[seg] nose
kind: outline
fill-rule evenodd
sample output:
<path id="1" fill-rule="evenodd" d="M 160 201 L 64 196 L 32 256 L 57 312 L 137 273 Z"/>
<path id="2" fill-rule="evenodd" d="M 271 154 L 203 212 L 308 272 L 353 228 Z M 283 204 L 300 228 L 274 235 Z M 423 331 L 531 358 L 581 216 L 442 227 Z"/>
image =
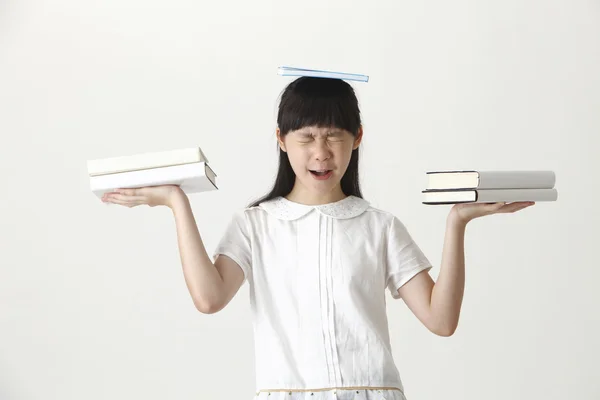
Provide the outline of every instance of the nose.
<path id="1" fill-rule="evenodd" d="M 326 140 L 316 140 L 315 148 L 314 153 L 315 159 L 319 161 L 323 161 L 329 159 L 331 156 L 331 152 L 330 148 L 329 148 Z"/>

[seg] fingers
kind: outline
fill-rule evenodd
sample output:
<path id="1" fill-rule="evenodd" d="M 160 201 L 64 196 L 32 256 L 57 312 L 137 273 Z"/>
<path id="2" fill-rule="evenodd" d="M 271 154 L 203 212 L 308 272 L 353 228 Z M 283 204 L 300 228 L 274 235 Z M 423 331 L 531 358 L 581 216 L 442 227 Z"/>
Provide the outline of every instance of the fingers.
<path id="1" fill-rule="evenodd" d="M 109 199 L 105 201 L 107 202 L 120 205 L 127 207 L 134 207 L 140 205 L 139 203 L 133 203 L 126 201 L 116 199 L 112 198 L 109 198 Z"/>
<path id="2" fill-rule="evenodd" d="M 506 203 L 504 202 L 498 202 L 496 203 L 492 203 L 488 205 L 489 209 L 494 212 L 501 209 L 506 206 Z"/>
<path id="3" fill-rule="evenodd" d="M 114 193 L 122 194 L 128 196 L 135 196 L 139 195 L 140 190 L 135 188 L 128 188 L 120 189 L 120 188 L 114 190 Z"/>
<path id="4" fill-rule="evenodd" d="M 497 211 L 500 213 L 513 213 L 515 212 L 531 206 L 535 204 L 534 202 L 514 202 L 505 205 Z"/>
<path id="5" fill-rule="evenodd" d="M 132 207 L 144 204 L 146 204 L 146 200 L 144 196 L 129 195 L 113 192 L 107 193 L 102 197 L 102 201 L 121 205 L 129 207 Z"/>
<path id="6" fill-rule="evenodd" d="M 483 203 L 479 204 L 475 203 L 475 207 L 476 206 L 480 207 L 479 215 L 488 215 L 497 213 L 501 211 L 505 205 L 506 203 L 502 202 L 499 202 L 495 203 Z"/>
<path id="7" fill-rule="evenodd" d="M 125 195 L 117 193 L 109 195 L 109 199 L 110 198 L 121 201 L 133 203 L 141 203 L 145 202 L 145 197 L 143 196 Z"/>

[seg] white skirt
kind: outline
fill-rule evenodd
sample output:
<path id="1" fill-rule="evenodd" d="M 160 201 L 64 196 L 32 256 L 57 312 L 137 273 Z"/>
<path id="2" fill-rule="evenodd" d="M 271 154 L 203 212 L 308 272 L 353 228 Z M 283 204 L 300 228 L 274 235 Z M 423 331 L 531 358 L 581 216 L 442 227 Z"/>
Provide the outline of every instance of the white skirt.
<path id="1" fill-rule="evenodd" d="M 407 400 L 402 391 L 395 389 L 384 389 L 380 390 L 376 389 L 329 389 L 331 390 L 312 391 L 285 391 L 259 392 L 254 396 L 254 400 Z"/>

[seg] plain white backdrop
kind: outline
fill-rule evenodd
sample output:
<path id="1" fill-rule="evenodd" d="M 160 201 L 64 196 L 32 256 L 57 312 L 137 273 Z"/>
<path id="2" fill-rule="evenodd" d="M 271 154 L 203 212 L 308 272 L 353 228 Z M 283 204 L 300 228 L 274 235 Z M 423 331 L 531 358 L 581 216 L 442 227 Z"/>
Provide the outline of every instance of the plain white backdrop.
<path id="1" fill-rule="evenodd" d="M 361 170 L 364 195 L 373 205 L 396 213 L 434 264 L 433 277 L 438 277 L 447 208 L 420 204 L 427 169 L 551 169 L 557 172 L 558 202 L 540 203 L 517 214 L 492 216 L 473 221 L 466 230 L 467 286 L 459 328 L 453 337 L 439 338 L 428 332 L 401 301 L 388 301 L 393 350 L 410 400 L 600 399 L 600 307 L 598 260 L 600 213 L 596 202 L 600 121 L 600 3 L 594 1 L 542 0 L 393 2 L 304 1 L 234 2 L 108 0 L 104 2 L 4 0 L 0 4 L 0 192 L 0 400 L 251 399 L 254 394 L 254 352 L 247 283 L 224 311 L 211 316 L 196 312 L 183 280 L 172 215 L 167 208 L 127 208 L 103 204 L 89 192 L 85 160 L 201 145 L 218 175 L 220 191 L 190 196 L 206 249 L 213 250 L 232 213 L 269 189 L 276 171 L 275 117 L 278 97 L 290 79 L 275 74 L 279 64 L 369 74 L 369 83 L 353 83 L 361 104 L 365 126 Z"/>

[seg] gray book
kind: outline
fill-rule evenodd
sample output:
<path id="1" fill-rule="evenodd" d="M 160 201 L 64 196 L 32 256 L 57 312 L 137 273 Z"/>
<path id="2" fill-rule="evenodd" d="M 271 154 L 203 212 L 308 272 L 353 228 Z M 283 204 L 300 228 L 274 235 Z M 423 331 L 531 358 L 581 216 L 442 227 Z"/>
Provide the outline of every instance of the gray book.
<path id="1" fill-rule="evenodd" d="M 428 183 L 426 189 L 427 190 L 460 189 L 552 189 L 556 182 L 556 177 L 554 171 L 542 170 L 493 170 L 487 171 L 479 170 L 450 170 L 448 171 L 433 171 L 427 172 Z"/>
<path id="2" fill-rule="evenodd" d="M 556 201 L 558 196 L 558 190 L 554 188 L 550 189 L 469 189 L 447 190 L 427 190 L 422 192 L 423 197 L 422 204 L 432 205 L 466 203 L 484 203 L 532 201 L 537 202 Z"/>

